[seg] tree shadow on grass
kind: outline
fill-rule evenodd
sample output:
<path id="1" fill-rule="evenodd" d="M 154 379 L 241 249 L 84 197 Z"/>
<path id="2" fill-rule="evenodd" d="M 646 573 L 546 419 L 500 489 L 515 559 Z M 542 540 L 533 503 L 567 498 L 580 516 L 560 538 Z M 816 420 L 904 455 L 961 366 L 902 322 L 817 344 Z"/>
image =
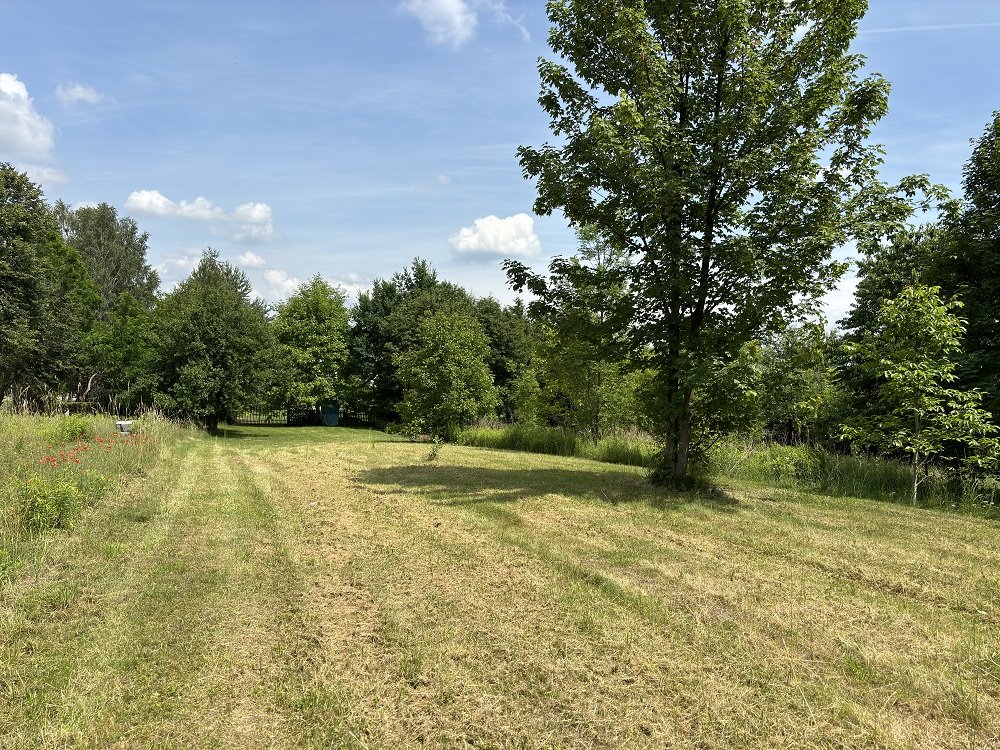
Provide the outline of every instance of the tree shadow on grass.
<path id="1" fill-rule="evenodd" d="M 549 468 L 523 469 L 448 466 L 436 464 L 418 464 L 376 468 L 361 472 L 356 477 L 360 486 L 428 495 L 441 504 L 457 507 L 489 503 L 511 503 L 536 499 L 551 494 L 615 506 L 625 504 L 642 503 L 661 511 L 675 510 L 693 503 L 718 512 L 737 512 L 740 502 L 730 494 L 715 488 L 684 492 L 672 491 L 652 486 L 644 476 L 618 470 L 611 464 L 606 471 L 587 471 Z"/>
<path id="2" fill-rule="evenodd" d="M 273 426 L 269 426 L 268 431 L 264 431 L 261 427 L 252 427 L 252 429 L 247 429 L 239 427 L 226 426 L 224 427 L 219 427 L 208 432 L 212 437 L 230 440 L 257 439 L 269 439 L 273 436 L 270 430 L 280 428 Z M 287 429 L 284 425 L 279 429 Z"/>

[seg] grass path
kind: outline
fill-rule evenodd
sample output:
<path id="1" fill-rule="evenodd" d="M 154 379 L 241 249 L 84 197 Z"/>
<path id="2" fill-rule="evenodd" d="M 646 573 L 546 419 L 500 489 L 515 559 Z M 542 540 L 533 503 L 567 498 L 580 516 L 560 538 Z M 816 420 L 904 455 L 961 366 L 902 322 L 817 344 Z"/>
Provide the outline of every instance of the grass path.
<path id="1" fill-rule="evenodd" d="M 887 505 L 733 486 L 711 498 L 672 498 L 649 489 L 638 470 L 580 460 L 447 446 L 429 463 L 428 449 L 360 431 L 241 429 L 223 438 L 182 442 L 158 470 L 89 512 L 74 531 L 46 536 L 29 568 L 0 590 L 0 747 L 357 747 L 1000 748 L 1000 525 L 993 522 Z"/>

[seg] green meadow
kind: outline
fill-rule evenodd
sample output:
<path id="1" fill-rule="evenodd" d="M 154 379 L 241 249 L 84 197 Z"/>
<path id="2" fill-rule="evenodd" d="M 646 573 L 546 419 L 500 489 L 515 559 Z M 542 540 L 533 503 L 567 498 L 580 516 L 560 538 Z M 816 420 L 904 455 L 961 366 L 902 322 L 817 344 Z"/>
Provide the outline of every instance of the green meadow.
<path id="1" fill-rule="evenodd" d="M 571 457 L 405 442 L 372 430 L 336 428 L 226 428 L 214 437 L 154 420 L 142 426 L 130 445 L 90 451 L 56 471 L 78 490 L 72 513 L 49 529 L 26 523 L 25 496 L 51 466 L 42 459 L 82 444 L 82 434 L 63 441 L 65 420 L 6 417 L 4 429 L 4 564 L 0 587 L 0 746 L 14 748 L 114 747 L 839 748 L 990 748 L 1000 743 L 999 524 L 989 518 L 716 478 L 714 489 L 682 495 L 652 488 L 641 468 Z M 111 421 L 88 421 L 88 442 L 112 439 Z"/>

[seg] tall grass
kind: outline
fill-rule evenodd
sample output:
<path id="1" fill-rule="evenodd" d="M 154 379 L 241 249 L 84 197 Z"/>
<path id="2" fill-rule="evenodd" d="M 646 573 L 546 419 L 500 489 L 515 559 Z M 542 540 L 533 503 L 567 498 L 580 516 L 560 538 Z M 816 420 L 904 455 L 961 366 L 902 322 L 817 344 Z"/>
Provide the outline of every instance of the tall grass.
<path id="1" fill-rule="evenodd" d="M 152 413 L 134 422 L 133 434 L 127 437 L 118 435 L 113 417 L 98 415 L 46 416 L 0 413 L 0 575 L 15 564 L 20 549 L 33 538 L 52 529 L 71 527 L 81 511 L 130 478 L 147 470 L 157 461 L 163 450 L 183 433 L 183 428 Z"/>
<path id="2" fill-rule="evenodd" d="M 787 488 L 815 491 L 835 496 L 856 497 L 891 502 L 910 503 L 912 495 L 912 476 L 907 465 L 894 461 L 832 453 L 821 448 L 808 446 L 789 446 L 759 441 L 741 441 L 733 439 L 716 443 L 695 471 L 709 479 L 734 479 Z M 463 445 L 577 457 L 618 464 L 651 467 L 657 447 L 651 436 L 640 434 L 619 434 L 596 441 L 570 431 L 530 425 L 470 427 L 461 433 L 458 440 Z M 920 504 L 928 506 L 954 508 L 1000 508 L 1000 481 L 992 477 L 957 476 L 940 468 L 932 468 L 920 487 Z"/>
<path id="3" fill-rule="evenodd" d="M 654 441 L 646 435 L 625 433 L 610 435 L 597 441 L 570 431 L 549 428 L 533 425 L 515 425 L 499 427 L 471 427 L 461 432 L 458 438 L 460 444 L 472 446 L 585 458 L 609 463 L 650 467 L 656 448 Z"/>
<path id="4" fill-rule="evenodd" d="M 728 440 L 721 442 L 710 450 L 703 470 L 710 476 L 718 476 L 795 489 L 810 489 L 834 496 L 859 497 L 883 501 L 909 503 L 912 499 L 912 476 L 910 467 L 900 462 L 869 457 L 837 454 L 812 446 L 789 446 L 765 442 Z M 919 504 L 936 507 L 971 507 L 996 506 L 1000 501 L 1000 483 L 993 477 L 960 476 L 933 466 L 922 482 L 919 493 Z"/>

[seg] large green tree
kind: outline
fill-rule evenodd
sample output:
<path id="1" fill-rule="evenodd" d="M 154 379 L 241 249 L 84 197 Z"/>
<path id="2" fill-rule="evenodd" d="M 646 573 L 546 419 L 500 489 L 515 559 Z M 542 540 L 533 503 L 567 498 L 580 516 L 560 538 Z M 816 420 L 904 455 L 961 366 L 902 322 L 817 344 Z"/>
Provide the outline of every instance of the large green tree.
<path id="1" fill-rule="evenodd" d="M 105 302 L 105 309 L 114 309 L 121 294 L 127 293 L 146 307 L 151 309 L 159 282 L 158 273 L 147 264 L 148 233 L 140 231 L 135 221 L 129 217 L 119 217 L 115 208 L 105 202 L 95 206 L 83 206 L 74 210 L 61 201 L 57 201 L 54 210 L 65 240 L 80 253 Z"/>
<path id="2" fill-rule="evenodd" d="M 283 404 L 312 409 L 318 416 L 324 402 L 337 399 L 343 396 L 342 380 L 347 351 L 348 314 L 345 306 L 343 293 L 316 274 L 309 282 L 302 284 L 288 300 L 278 306 L 277 314 L 272 323 L 278 349 L 278 367 L 281 396 Z"/>
<path id="3" fill-rule="evenodd" d="M 956 216 L 945 219 L 944 224 L 947 234 L 935 274 L 936 281 L 947 295 L 957 295 L 964 303 L 963 314 L 968 323 L 964 341 L 965 353 L 958 371 L 961 383 L 967 388 L 978 388 L 986 392 L 986 403 L 995 416 L 1000 415 L 1000 111 L 998 111 L 974 146 L 972 154 L 964 169 L 964 200 Z"/>
<path id="4" fill-rule="evenodd" d="M 866 7 L 866 0 L 608 0 L 550 0 L 550 45 L 561 60 L 540 62 L 541 103 L 557 142 L 517 151 L 525 175 L 537 181 L 536 213 L 562 212 L 574 226 L 593 225 L 632 258 L 633 350 L 650 352 L 662 405 L 655 422 L 663 442 L 658 479 L 671 482 L 687 476 L 693 416 L 691 396 L 717 362 L 735 357 L 747 340 L 783 325 L 788 313 L 831 289 L 844 267 L 830 259 L 833 249 L 853 238 L 865 243 L 905 220 L 910 208 L 897 193 L 876 181 L 881 150 L 869 140 L 872 126 L 886 113 L 888 85 L 880 76 L 861 77 L 864 59 L 848 51 Z M 909 179 L 900 188 L 907 193 L 925 185 L 925 180 Z"/>
<path id="5" fill-rule="evenodd" d="M 39 187 L 9 164 L 0 164 L 0 354 L 0 400 L 15 390 L 21 399 L 39 403 L 49 390 L 77 391 L 76 367 L 82 355 L 82 344 L 92 324 L 99 300 L 95 287 L 79 254 L 61 239 L 54 214 L 47 204 Z"/>
<path id="6" fill-rule="evenodd" d="M 488 339 L 474 318 L 448 312 L 437 312 L 425 316 L 418 322 L 415 334 L 415 345 L 396 356 L 399 373 L 405 394 L 398 409 L 406 424 L 442 439 L 453 439 L 460 428 L 496 409 L 499 404 L 498 394 L 485 361 L 489 352 Z"/>
<path id="7" fill-rule="evenodd" d="M 416 346 L 418 326 L 422 318 L 435 312 L 450 312 L 469 317 L 475 316 L 474 301 L 463 288 L 439 279 L 436 272 L 426 261 L 416 258 L 409 267 L 395 274 L 388 280 L 376 279 L 371 291 L 360 294 L 352 313 L 349 343 L 350 353 L 348 370 L 350 378 L 351 408 L 366 411 L 376 421 L 395 421 L 400 416 L 396 408 L 403 396 L 403 386 L 397 370 L 398 357 Z"/>
<path id="8" fill-rule="evenodd" d="M 216 251 L 208 250 L 190 276 L 160 301 L 155 313 L 155 332 L 158 342 L 155 366 L 160 379 L 156 400 L 157 405 L 172 414 L 199 421 L 213 431 L 222 420 L 231 417 L 258 400 L 264 385 L 260 360 L 274 349 L 265 305 L 251 296 L 251 285 L 243 272 L 232 264 L 220 260 Z"/>
<path id="9" fill-rule="evenodd" d="M 9 164 L 0 164 L 0 352 L 0 401 L 8 394 L 32 363 L 38 352 L 45 318 L 44 285 L 44 259 L 47 247 L 55 230 L 55 225 L 39 187 Z"/>

